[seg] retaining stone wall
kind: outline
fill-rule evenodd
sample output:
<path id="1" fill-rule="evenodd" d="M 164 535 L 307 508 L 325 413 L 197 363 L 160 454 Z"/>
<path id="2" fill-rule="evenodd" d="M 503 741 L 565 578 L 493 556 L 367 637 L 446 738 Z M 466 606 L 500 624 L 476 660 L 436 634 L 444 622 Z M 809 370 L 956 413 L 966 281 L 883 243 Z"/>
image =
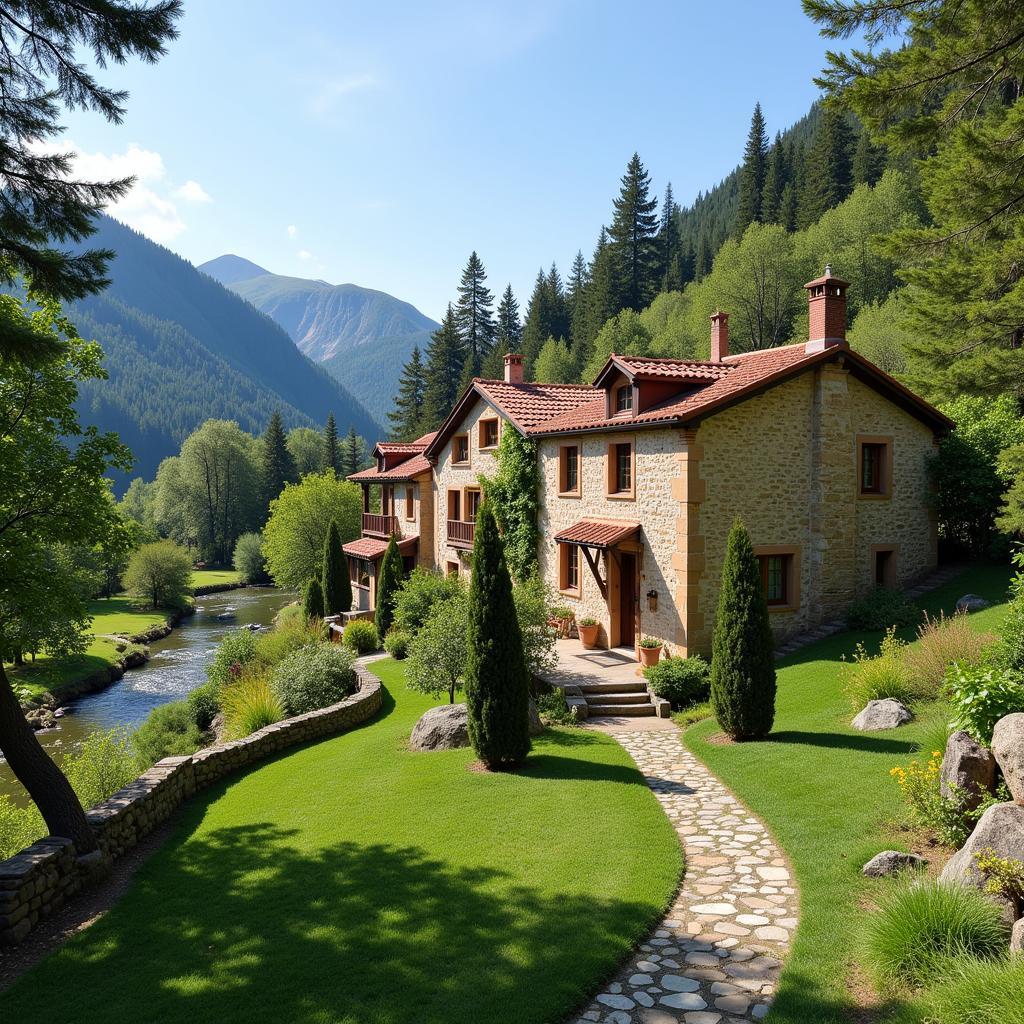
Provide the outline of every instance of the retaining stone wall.
<path id="1" fill-rule="evenodd" d="M 382 707 L 382 684 L 361 666 L 354 666 L 361 689 L 340 703 L 267 726 L 246 738 L 205 748 L 190 756 L 165 758 L 116 794 L 86 812 L 99 844 L 101 854 L 79 860 L 71 840 L 49 835 L 0 864 L 0 946 L 20 943 L 39 921 L 57 909 L 97 872 L 108 866 L 172 815 L 189 797 L 223 777 L 295 745 L 341 733 L 369 719 Z"/>

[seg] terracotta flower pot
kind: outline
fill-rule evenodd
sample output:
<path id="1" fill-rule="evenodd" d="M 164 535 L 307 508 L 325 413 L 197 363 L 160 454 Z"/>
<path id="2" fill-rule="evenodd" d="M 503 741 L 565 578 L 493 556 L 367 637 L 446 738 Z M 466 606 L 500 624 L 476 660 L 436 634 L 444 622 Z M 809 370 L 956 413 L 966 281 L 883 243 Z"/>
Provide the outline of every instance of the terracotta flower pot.
<path id="1" fill-rule="evenodd" d="M 660 659 L 662 647 L 639 647 L 639 659 L 642 666 L 647 667 L 656 664 Z"/>
<path id="2" fill-rule="evenodd" d="M 581 642 L 584 648 L 589 650 L 596 648 L 597 644 L 600 625 L 579 625 L 577 626 Z"/>

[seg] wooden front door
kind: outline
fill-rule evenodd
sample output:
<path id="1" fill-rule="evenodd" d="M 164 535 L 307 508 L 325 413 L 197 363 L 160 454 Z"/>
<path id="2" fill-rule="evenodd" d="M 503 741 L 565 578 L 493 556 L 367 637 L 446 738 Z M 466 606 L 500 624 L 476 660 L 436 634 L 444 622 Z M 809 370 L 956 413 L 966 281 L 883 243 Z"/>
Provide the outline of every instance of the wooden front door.
<path id="1" fill-rule="evenodd" d="M 636 555 L 622 551 L 619 555 L 619 646 L 634 646 L 636 639 Z"/>

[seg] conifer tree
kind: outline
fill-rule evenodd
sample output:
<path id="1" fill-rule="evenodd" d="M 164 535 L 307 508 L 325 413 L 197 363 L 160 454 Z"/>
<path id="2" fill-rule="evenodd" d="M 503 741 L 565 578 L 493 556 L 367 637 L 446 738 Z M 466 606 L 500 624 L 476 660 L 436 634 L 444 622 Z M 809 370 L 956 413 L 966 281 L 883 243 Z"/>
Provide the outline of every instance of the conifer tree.
<path id="1" fill-rule="evenodd" d="M 768 224 L 780 223 L 783 193 L 787 182 L 787 169 L 785 165 L 786 147 L 779 132 L 767 157 L 767 167 L 761 201 L 761 222 Z"/>
<path id="2" fill-rule="evenodd" d="M 587 291 L 589 283 L 589 272 L 582 251 L 578 251 L 571 266 L 567 286 L 566 296 L 569 318 L 569 340 L 573 350 L 581 344 L 585 344 L 587 317 Z"/>
<path id="3" fill-rule="evenodd" d="M 875 145 L 871 138 L 870 132 L 865 128 L 861 126 L 852 158 L 851 169 L 853 185 L 862 184 L 875 185 L 880 178 L 885 169 L 886 161 L 886 151 L 884 146 Z"/>
<path id="4" fill-rule="evenodd" d="M 569 335 L 568 313 L 561 279 L 556 267 L 553 263 L 551 268 L 546 274 L 543 270 L 539 270 L 528 307 L 522 340 L 522 352 L 524 356 L 524 369 L 531 377 L 535 360 L 548 337 L 565 338 Z"/>
<path id="5" fill-rule="evenodd" d="M 617 299 L 620 289 L 618 271 L 613 250 L 606 229 L 602 227 L 590 266 L 590 281 L 587 289 L 586 316 L 586 331 L 583 345 L 575 344 L 573 352 L 577 367 L 581 372 L 588 362 L 594 341 L 605 323 L 618 312 Z"/>
<path id="6" fill-rule="evenodd" d="M 740 173 L 740 183 L 739 203 L 735 226 L 735 234 L 737 238 L 742 236 L 749 224 L 761 221 L 761 204 L 767 168 L 768 140 L 763 114 L 759 102 L 755 106 L 745 148 L 743 164 Z"/>
<path id="7" fill-rule="evenodd" d="M 471 363 L 470 377 L 478 375 L 483 362 L 494 344 L 495 330 L 492 293 L 486 286 L 486 271 L 477 253 L 473 251 L 462 274 L 458 291 L 459 295 L 455 310 L 456 323 L 468 359 Z"/>
<path id="8" fill-rule="evenodd" d="M 678 207 L 674 201 L 671 183 L 669 182 L 666 187 L 659 226 L 658 241 L 661 275 L 660 287 L 662 291 L 672 291 L 681 290 L 682 286 L 680 262 L 680 243 L 678 227 Z"/>
<path id="9" fill-rule="evenodd" d="M 262 439 L 261 464 L 261 483 L 264 511 L 268 508 L 271 501 L 277 498 L 284 489 L 286 484 L 296 482 L 297 477 L 293 458 L 287 446 L 287 441 L 280 412 L 275 410 L 271 417 Z"/>
<path id="10" fill-rule="evenodd" d="M 788 180 L 782 194 L 780 221 L 781 225 L 791 232 L 797 230 L 799 218 L 800 199 L 805 179 L 806 154 L 803 142 L 801 141 L 795 144 L 790 143 L 788 147 L 787 160 Z"/>
<path id="11" fill-rule="evenodd" d="M 466 353 L 458 329 L 453 308 L 450 303 L 440 326 L 432 335 L 428 349 L 424 378 L 424 430 L 430 430 L 439 425 L 450 412 L 459 395 L 458 389 L 466 358 Z"/>
<path id="12" fill-rule="evenodd" d="M 403 563 L 396 538 L 393 534 L 382 558 L 378 576 L 376 595 L 375 624 L 379 636 L 382 641 L 391 628 L 394 618 L 395 603 L 404 577 Z"/>
<path id="13" fill-rule="evenodd" d="M 308 582 L 304 591 L 302 608 L 306 619 L 323 619 L 325 614 L 324 597 L 322 587 L 319 579 L 313 577 Z"/>
<path id="14" fill-rule="evenodd" d="M 332 472 L 337 478 L 341 465 L 340 456 L 339 441 L 336 423 L 333 413 L 329 413 L 326 422 L 323 435 L 323 470 Z"/>
<path id="15" fill-rule="evenodd" d="M 504 291 L 497 308 L 495 342 L 489 354 L 484 360 L 480 370 L 480 376 L 487 379 L 502 379 L 504 372 L 504 356 L 511 352 L 521 352 L 522 324 L 520 320 L 518 303 L 509 284 Z"/>
<path id="16" fill-rule="evenodd" d="M 343 551 L 340 533 L 336 520 L 332 520 L 326 537 L 323 555 L 322 580 L 322 589 L 324 609 L 327 615 L 335 615 L 342 614 L 351 610 L 353 598 L 351 583 L 347 569 L 347 558 Z"/>
<path id="17" fill-rule="evenodd" d="M 711 701 L 716 718 L 725 733 L 735 739 L 762 738 L 770 732 L 774 721 L 776 684 L 772 635 L 759 562 L 746 529 L 737 518 L 729 534 L 713 636 L 711 682 Z"/>
<path id="18" fill-rule="evenodd" d="M 807 158 L 805 175 L 798 199 L 798 227 L 805 228 L 816 222 L 821 215 L 847 198 L 853 186 L 852 176 L 851 129 L 846 115 L 826 107 Z"/>
<path id="19" fill-rule="evenodd" d="M 351 427 L 341 446 L 341 474 L 344 479 L 360 470 L 363 459 L 364 446 L 362 440 L 356 433 L 355 428 Z"/>
<path id="20" fill-rule="evenodd" d="M 621 180 L 620 194 L 614 201 L 614 217 L 608 232 L 619 276 L 620 289 L 613 315 L 626 307 L 638 312 L 647 306 L 656 292 L 660 278 L 656 237 L 658 229 L 657 197 L 650 197 L 650 178 L 637 153 L 634 153 Z"/>
<path id="21" fill-rule="evenodd" d="M 485 500 L 476 520 L 469 599 L 468 648 L 464 684 L 467 701 L 469 737 L 478 757 L 490 770 L 507 770 L 520 764 L 530 750 L 529 723 L 529 681 L 523 651 L 523 645 L 503 545 L 493 513 Z"/>
<path id="22" fill-rule="evenodd" d="M 411 441 L 423 434 L 425 382 L 425 372 L 419 348 L 414 347 L 409 360 L 404 366 L 399 383 L 399 389 L 394 401 L 394 409 L 387 414 L 391 425 L 391 439 L 395 441 Z"/>

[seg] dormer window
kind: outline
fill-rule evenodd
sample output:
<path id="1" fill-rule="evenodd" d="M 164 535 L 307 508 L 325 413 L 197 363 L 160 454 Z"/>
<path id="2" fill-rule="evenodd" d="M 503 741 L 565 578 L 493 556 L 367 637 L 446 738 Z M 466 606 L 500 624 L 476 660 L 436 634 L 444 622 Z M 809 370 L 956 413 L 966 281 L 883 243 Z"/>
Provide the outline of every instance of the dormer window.
<path id="1" fill-rule="evenodd" d="M 631 412 L 633 408 L 633 390 L 631 385 L 627 383 L 616 388 L 615 393 L 615 413 L 619 414 Z"/>

